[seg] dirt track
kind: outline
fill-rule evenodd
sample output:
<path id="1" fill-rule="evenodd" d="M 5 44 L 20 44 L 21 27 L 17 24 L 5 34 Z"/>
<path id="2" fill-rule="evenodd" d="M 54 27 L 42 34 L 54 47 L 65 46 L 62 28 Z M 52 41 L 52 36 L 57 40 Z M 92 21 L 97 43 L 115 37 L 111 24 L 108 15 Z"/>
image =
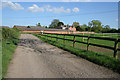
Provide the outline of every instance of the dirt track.
<path id="1" fill-rule="evenodd" d="M 6 77 L 7 78 L 114 78 L 112 77 L 116 78 L 119 77 L 120 79 L 120 75 L 116 73 L 115 73 L 108 69 L 97 65 L 86 60 L 81 58 L 79 58 L 74 55 L 73 55 L 66 51 L 60 49 L 56 47 L 46 43 L 42 41 L 36 37 L 30 34 L 22 34 L 20 38 L 20 41 L 18 46 L 13 56 L 13 59 L 10 64 L 8 70 Z"/>

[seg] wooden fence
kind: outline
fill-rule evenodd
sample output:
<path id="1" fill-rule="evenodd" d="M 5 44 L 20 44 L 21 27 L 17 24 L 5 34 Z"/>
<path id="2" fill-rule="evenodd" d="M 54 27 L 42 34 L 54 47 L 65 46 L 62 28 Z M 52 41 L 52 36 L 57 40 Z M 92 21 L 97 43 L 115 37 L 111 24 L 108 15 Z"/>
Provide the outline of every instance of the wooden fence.
<path id="1" fill-rule="evenodd" d="M 120 51 L 120 48 L 117 47 L 118 43 L 119 41 L 120 43 L 120 39 L 108 38 L 101 37 L 97 37 L 85 36 L 81 35 L 67 34 L 59 34 L 47 33 L 43 33 L 46 34 L 56 35 L 58 36 L 56 37 L 48 35 L 44 35 L 42 33 L 41 36 L 50 37 L 52 38 L 50 39 L 55 38 L 56 38 L 56 41 L 58 41 L 58 39 L 61 39 L 65 41 L 65 40 L 70 41 L 74 42 L 73 43 L 73 47 L 74 47 L 76 42 L 78 43 L 82 43 L 87 45 L 87 50 L 89 50 L 89 45 L 100 47 L 110 49 L 114 51 L 113 57 L 116 57 L 117 53 L 117 51 Z M 114 41 L 114 47 L 102 45 L 91 43 L 90 42 L 90 38 L 95 39 L 106 40 L 110 41 Z M 87 38 L 87 42 L 86 42 L 75 40 L 76 37 L 86 37 Z M 73 40 L 69 39 L 65 39 L 65 35 L 66 36 L 73 36 Z M 57 35 L 61 35 L 64 36 L 64 38 L 57 37 L 59 36 Z"/>

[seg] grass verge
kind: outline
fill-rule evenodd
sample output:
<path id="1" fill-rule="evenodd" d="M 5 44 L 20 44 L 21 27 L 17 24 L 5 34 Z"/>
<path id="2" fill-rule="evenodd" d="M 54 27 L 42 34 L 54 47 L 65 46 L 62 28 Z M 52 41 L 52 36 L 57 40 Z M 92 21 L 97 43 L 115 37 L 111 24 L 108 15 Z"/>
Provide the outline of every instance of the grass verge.
<path id="1" fill-rule="evenodd" d="M 44 37 L 40 37 L 40 35 L 36 34 L 32 34 L 44 41 L 58 47 L 67 51 L 71 52 L 71 53 L 83 58 L 88 60 L 94 63 L 108 68 L 116 72 L 120 73 L 120 60 L 110 57 L 103 55 L 101 55 L 95 52 L 83 50 L 81 49 L 73 48 L 73 47 L 62 44 L 61 45 L 58 41 L 57 43 L 53 38 L 52 41 L 48 40 Z"/>
<path id="2" fill-rule="evenodd" d="M 18 34 L 16 30 L 13 30 L 13 29 L 6 29 L 5 30 L 3 29 L 3 32 L 4 34 L 2 34 L 2 38 L 4 39 L 2 40 L 2 78 L 4 78 L 6 74 L 8 68 L 8 66 L 12 58 L 12 56 L 17 46 L 17 44 L 19 40 L 19 36 L 21 35 L 19 33 Z M 5 32 L 7 31 L 12 33 L 12 35 L 10 35 L 10 33 L 9 34 L 8 33 L 4 33 Z M 4 38 L 3 35 L 5 36 Z M 8 37 L 10 38 L 8 39 Z M 9 36 L 7 37 L 7 36 Z M 15 32 L 14 32 L 15 31 Z M 13 32 L 13 33 L 12 33 Z M 14 33 L 14 34 L 13 34 Z M 12 36 L 13 35 L 13 36 Z M 6 37 L 6 38 L 5 38 Z"/>

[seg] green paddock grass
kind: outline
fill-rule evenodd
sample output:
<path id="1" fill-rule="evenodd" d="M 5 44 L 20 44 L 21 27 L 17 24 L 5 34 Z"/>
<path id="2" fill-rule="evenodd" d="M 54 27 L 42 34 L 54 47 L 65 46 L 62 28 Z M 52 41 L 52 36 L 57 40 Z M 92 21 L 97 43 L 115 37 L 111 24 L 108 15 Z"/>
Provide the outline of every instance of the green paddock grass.
<path id="1" fill-rule="evenodd" d="M 67 51 L 71 52 L 71 53 L 83 58 L 84 58 L 90 61 L 99 65 L 104 66 L 110 69 L 111 69 L 116 72 L 120 73 L 120 60 L 116 59 L 115 58 L 106 56 L 92 51 L 87 51 L 82 49 L 74 48 L 72 46 L 64 44 L 64 41 L 62 40 L 58 40 L 58 41 L 57 43 L 55 38 L 54 37 L 51 42 L 51 39 L 52 38 L 47 38 L 43 36 L 41 38 L 39 34 L 32 34 L 44 41 L 58 47 Z M 69 41 L 65 41 L 68 42 L 69 44 Z"/>
<path id="2" fill-rule="evenodd" d="M 96 52 L 98 52 L 103 55 L 110 56 L 108 57 L 113 57 L 113 55 L 114 51 L 109 49 L 97 47 L 90 45 L 89 47 L 90 49 L 89 50 Z M 116 43 L 114 41 L 102 40 L 98 39 L 94 39 L 90 38 L 89 42 L 90 40 L 90 44 L 91 43 L 102 45 L 113 47 L 114 47 L 114 43 Z M 75 43 L 75 47 L 81 49 L 79 48 L 86 50 L 87 46 L 86 44 L 79 43 Z M 87 38 L 77 37 L 76 36 L 75 40 L 86 42 L 87 42 L 88 39 Z M 54 36 L 55 37 L 64 38 L 64 36 L 62 35 L 57 35 L 59 36 L 52 34 L 43 34 L 45 35 Z M 72 47 L 73 42 L 69 41 L 65 41 L 66 44 L 70 46 L 71 45 Z M 73 40 L 73 36 L 65 36 L 65 39 L 69 39 Z M 59 39 L 57 40 L 61 43 L 63 43 L 63 41 Z M 87 34 L 84 36 L 88 36 L 91 34 Z M 101 37 L 97 35 L 97 36 L 94 37 Z M 79 35 L 81 35 L 80 33 Z M 38 35 L 39 35 L 39 34 L 38 33 Z M 119 41 L 119 43 L 120 43 L 120 42 Z M 118 54 L 118 53 L 117 52 L 117 54 Z"/>
<path id="3" fill-rule="evenodd" d="M 100 37 L 115 38 L 116 38 L 120 39 L 120 33 L 114 33 L 116 34 L 112 33 L 99 33 L 101 34 L 95 33 L 84 33 L 85 36 L 89 36 Z M 78 35 L 83 35 L 83 33 L 79 33 L 81 34 L 75 34 Z"/>
<path id="4" fill-rule="evenodd" d="M 2 42 L 0 40 L 0 79 L 2 79 Z"/>
<path id="5" fill-rule="evenodd" d="M 108 41 L 108 40 L 92 39 L 92 38 L 90 38 L 90 43 L 100 44 L 101 45 L 111 46 L 111 47 L 114 47 L 114 41 Z M 120 36 L 120 34 L 104 34 L 105 36 L 112 36 L 112 37 L 107 37 L 107 38 L 115 38 L 115 39 L 117 38 L 120 39 L 120 37 L 119 36 Z M 92 36 L 93 37 L 94 36 L 94 37 L 103 37 L 103 35 L 102 34 L 88 34 L 88 33 L 85 33 L 84 35 L 86 36 Z M 87 38 L 84 37 L 84 38 L 83 37 L 76 37 L 76 39 L 74 39 L 79 41 L 87 42 Z M 73 40 L 73 36 L 66 36 L 65 38 L 67 39 L 70 39 Z M 59 35 L 58 37 L 63 38 L 65 36 Z M 83 35 L 83 34 L 75 34 L 75 35 Z M 56 35 L 51 35 L 56 37 Z M 115 35 L 119 35 L 119 36 L 115 36 Z M 47 34 L 50 35 L 50 34 Z M 114 36 L 113 36 L 114 35 Z"/>

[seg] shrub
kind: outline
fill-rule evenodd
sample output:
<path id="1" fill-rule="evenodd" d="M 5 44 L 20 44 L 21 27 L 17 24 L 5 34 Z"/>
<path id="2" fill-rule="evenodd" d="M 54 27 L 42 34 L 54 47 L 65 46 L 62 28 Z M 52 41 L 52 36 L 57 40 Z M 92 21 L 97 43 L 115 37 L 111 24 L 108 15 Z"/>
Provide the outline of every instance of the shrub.
<path id="1" fill-rule="evenodd" d="M 7 28 L 3 28 L 2 31 L 2 39 L 5 40 L 10 40 L 8 39 L 16 38 L 18 33 L 19 32 L 15 29 Z"/>

